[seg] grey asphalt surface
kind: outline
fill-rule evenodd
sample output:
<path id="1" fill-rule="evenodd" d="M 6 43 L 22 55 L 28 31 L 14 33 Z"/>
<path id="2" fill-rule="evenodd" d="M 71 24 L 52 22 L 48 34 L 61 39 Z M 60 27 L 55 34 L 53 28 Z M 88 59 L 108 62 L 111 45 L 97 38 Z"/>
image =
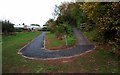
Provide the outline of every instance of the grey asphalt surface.
<path id="1" fill-rule="evenodd" d="M 67 57 L 71 56 L 78 55 L 85 52 L 90 50 L 94 48 L 95 47 L 91 44 L 90 43 L 84 36 L 82 33 L 75 28 L 73 28 L 73 33 L 76 38 L 78 41 L 78 45 L 77 46 L 70 49 L 55 51 L 49 51 L 44 49 L 43 46 L 44 42 L 45 32 L 43 32 L 37 37 L 29 44 L 26 46 L 21 50 L 20 49 L 20 53 L 23 53 L 21 54 L 27 57 L 36 58 L 45 59 L 52 58 L 56 58 Z"/>
<path id="2" fill-rule="evenodd" d="M 91 45 L 91 44 L 82 33 L 82 31 L 81 33 L 78 29 L 74 28 L 73 29 L 73 34 L 76 38 L 77 39 L 78 45 Z"/>

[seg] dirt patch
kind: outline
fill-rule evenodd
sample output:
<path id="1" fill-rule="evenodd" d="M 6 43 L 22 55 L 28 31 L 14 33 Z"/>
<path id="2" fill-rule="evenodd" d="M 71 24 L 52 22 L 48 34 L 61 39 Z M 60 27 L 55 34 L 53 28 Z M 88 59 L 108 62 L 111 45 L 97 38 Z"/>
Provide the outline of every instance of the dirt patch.
<path id="1" fill-rule="evenodd" d="M 74 58 L 62 58 L 64 59 L 60 59 L 50 60 L 46 60 L 43 62 L 47 63 L 52 64 L 65 63 L 72 63 L 74 60 Z"/>
<path id="2" fill-rule="evenodd" d="M 77 58 L 73 57 L 71 58 L 64 58 L 58 59 L 46 60 L 38 60 L 40 61 L 36 60 L 36 62 L 37 62 L 41 64 L 41 63 L 45 64 L 54 65 L 63 64 L 67 64 L 74 63 L 74 60 Z"/>
<path id="3" fill-rule="evenodd" d="M 8 72 L 6 73 L 29 73 L 29 68 L 24 65 L 22 66 L 9 65 L 3 65 L 2 72 L 4 73 Z M 11 69 L 8 69 L 9 68 Z"/>
<path id="4" fill-rule="evenodd" d="M 27 68 L 23 66 L 22 67 L 18 67 L 15 69 L 15 73 L 29 73 L 29 68 Z"/>
<path id="5" fill-rule="evenodd" d="M 73 47 L 73 45 L 66 45 L 68 46 L 63 45 L 61 46 L 54 47 L 50 48 L 48 48 L 46 49 L 53 50 L 63 50 Z"/>

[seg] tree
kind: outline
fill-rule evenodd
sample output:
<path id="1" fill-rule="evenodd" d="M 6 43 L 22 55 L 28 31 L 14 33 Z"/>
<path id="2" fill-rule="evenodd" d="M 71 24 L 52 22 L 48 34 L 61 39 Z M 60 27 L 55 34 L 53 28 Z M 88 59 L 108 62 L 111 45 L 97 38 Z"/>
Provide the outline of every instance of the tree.
<path id="1" fill-rule="evenodd" d="M 84 4 L 80 5 L 80 9 L 82 9 L 84 13 L 86 13 L 88 18 L 96 23 L 99 37 L 103 39 L 102 40 L 105 42 L 108 42 L 114 40 L 115 40 L 117 33 L 119 32 L 120 26 L 119 27 L 120 22 L 120 18 L 119 18 L 120 16 L 120 12 L 119 14 L 120 10 L 120 7 L 119 9 L 120 3 L 114 3 L 110 2 L 112 3 L 82 3 Z"/>
<path id="2" fill-rule="evenodd" d="M 5 20 L 6 21 L 2 21 L 2 32 L 5 34 L 9 34 L 13 32 L 14 30 L 13 24 L 14 26 L 14 24 L 10 22 Z"/>
<path id="3" fill-rule="evenodd" d="M 67 37 L 68 35 L 72 35 L 72 26 L 78 26 L 76 24 L 80 25 L 80 17 L 81 19 L 82 17 L 81 22 L 83 18 L 82 19 L 83 15 L 82 11 L 80 11 L 78 2 L 76 5 L 76 3 L 72 3 L 71 1 L 71 3 L 65 2 L 64 3 L 60 4 L 62 5 L 56 6 L 55 7 L 54 13 L 55 12 L 54 14 L 58 16 L 57 17 L 56 20 L 48 20 L 47 25 L 48 23 L 48 26 L 52 31 L 53 29 L 55 34 L 56 32 L 56 36 L 58 39 L 62 39 L 63 35 L 66 39 L 66 46 L 67 44 Z"/>
<path id="4" fill-rule="evenodd" d="M 64 38 L 62 37 L 64 37 L 66 41 L 66 45 L 68 45 L 67 38 L 67 36 L 72 35 L 72 29 L 68 24 L 67 22 L 63 24 L 58 24 L 60 25 L 56 26 L 56 30 L 55 35 L 56 33 L 57 38 L 62 39 Z"/>
<path id="5" fill-rule="evenodd" d="M 54 32 L 55 30 L 55 23 L 54 19 L 49 19 L 46 23 L 46 25 L 51 32 Z"/>
<path id="6" fill-rule="evenodd" d="M 97 35 L 95 38 L 97 39 L 97 41 L 105 43 L 109 43 L 107 44 L 111 45 L 112 48 L 111 49 L 113 53 L 115 53 L 119 54 L 118 49 L 119 51 L 120 45 L 120 15 L 119 11 L 120 13 L 120 7 L 119 9 L 120 3 L 120 2 L 107 2 L 109 3 L 105 2 L 107 3 L 103 2 L 105 3 L 101 2 L 103 3 L 84 3 L 81 5 L 80 6 L 80 10 L 81 8 L 86 15 L 87 13 L 87 17 L 91 20 L 94 21 L 96 25 L 96 29 Z"/>
<path id="7" fill-rule="evenodd" d="M 24 25 L 25 25 L 25 23 L 21 24 Z"/>
<path id="8" fill-rule="evenodd" d="M 72 21 L 70 21 L 74 23 L 71 23 L 73 25 L 77 27 L 79 27 L 81 23 L 83 23 L 87 21 L 86 15 L 85 15 L 81 9 L 79 9 L 79 5 L 84 3 L 77 2 L 75 3 L 70 3 L 68 6 L 68 8 L 70 11 L 71 12 L 70 15 L 72 19 Z"/>
<path id="9" fill-rule="evenodd" d="M 60 15 L 60 11 L 58 6 L 56 5 L 55 4 L 55 8 L 53 13 L 52 14 L 54 17 L 54 19 L 58 16 Z"/>
<path id="10" fill-rule="evenodd" d="M 79 5 L 84 3 L 75 2 L 77 3 L 70 2 L 72 3 L 65 2 L 63 3 L 59 6 L 56 6 L 55 10 L 56 9 L 58 10 L 53 12 L 56 12 L 57 16 L 58 16 L 56 20 L 57 24 L 59 23 L 63 23 L 68 22 L 68 24 L 72 26 L 75 26 L 79 27 L 81 23 L 87 22 L 86 21 L 87 19 L 85 14 L 84 13 L 80 8 L 79 10 Z"/>

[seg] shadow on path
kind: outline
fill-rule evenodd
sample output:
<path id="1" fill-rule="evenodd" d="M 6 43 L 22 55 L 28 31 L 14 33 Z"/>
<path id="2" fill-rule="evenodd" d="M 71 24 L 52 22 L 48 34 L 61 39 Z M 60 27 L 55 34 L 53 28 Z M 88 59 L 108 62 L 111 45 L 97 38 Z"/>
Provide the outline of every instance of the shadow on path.
<path id="1" fill-rule="evenodd" d="M 53 59 L 66 57 L 70 57 L 78 55 L 80 55 L 80 54 L 90 50 L 94 48 L 95 47 L 91 44 L 90 43 L 84 36 L 80 31 L 75 28 L 73 28 L 73 33 L 77 40 L 78 41 L 78 45 L 77 46 L 70 49 L 55 51 L 48 51 L 43 48 L 44 39 L 45 35 L 45 32 L 42 32 L 41 35 L 40 35 L 36 38 L 30 43 L 19 51 L 18 53 L 27 58 L 32 59 Z"/>

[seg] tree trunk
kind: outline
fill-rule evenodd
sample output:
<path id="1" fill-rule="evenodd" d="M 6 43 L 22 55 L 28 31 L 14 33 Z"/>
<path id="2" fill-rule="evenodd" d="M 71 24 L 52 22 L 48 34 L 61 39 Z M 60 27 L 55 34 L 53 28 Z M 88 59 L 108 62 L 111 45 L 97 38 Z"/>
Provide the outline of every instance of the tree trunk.
<path id="1" fill-rule="evenodd" d="M 63 36 L 65 37 L 66 47 L 68 45 L 67 36 L 68 35 Z"/>

